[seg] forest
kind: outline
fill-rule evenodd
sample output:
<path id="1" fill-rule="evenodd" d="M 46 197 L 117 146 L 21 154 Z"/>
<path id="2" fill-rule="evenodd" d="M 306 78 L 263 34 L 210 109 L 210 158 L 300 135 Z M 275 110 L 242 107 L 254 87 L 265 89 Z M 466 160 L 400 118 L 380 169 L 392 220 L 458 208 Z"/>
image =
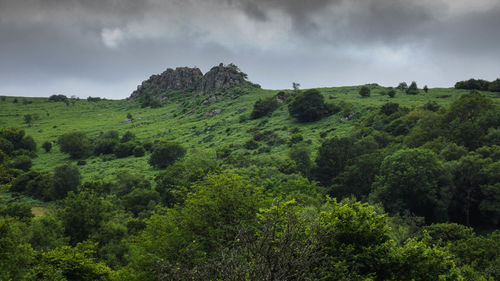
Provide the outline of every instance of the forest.
<path id="1" fill-rule="evenodd" d="M 455 89 L 419 88 L 415 82 L 391 87 L 369 84 L 361 86 L 286 90 L 268 90 L 247 86 L 233 87 L 208 95 L 193 95 L 179 91 L 166 91 L 167 99 L 145 93 L 134 100 L 81 99 L 59 95 L 43 98 L 0 97 L 0 280 L 449 280 L 500 280 L 500 96 L 496 86 L 499 81 L 470 80 L 457 83 Z"/>

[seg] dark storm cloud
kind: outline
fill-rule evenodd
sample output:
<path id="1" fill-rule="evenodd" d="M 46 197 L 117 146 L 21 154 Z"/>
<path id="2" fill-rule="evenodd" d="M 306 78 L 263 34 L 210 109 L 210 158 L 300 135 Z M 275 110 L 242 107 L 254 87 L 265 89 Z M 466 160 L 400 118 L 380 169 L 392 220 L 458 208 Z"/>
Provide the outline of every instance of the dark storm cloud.
<path id="1" fill-rule="evenodd" d="M 457 79 L 472 76 L 494 79 L 500 72 L 500 3 L 495 0 L 478 0 L 473 2 L 462 0 L 308 0 L 145 0 L 26 0 L 22 1 L 0 0 L 0 93 L 49 95 L 51 91 L 65 91 L 82 95 L 98 95 L 114 97 L 125 97 L 145 78 L 168 67 L 183 66 L 199 66 L 205 71 L 219 62 L 236 62 L 254 81 L 271 88 L 289 87 L 293 80 L 307 87 L 374 82 L 393 84 L 403 79 L 423 81 L 431 86 L 451 86 Z"/>

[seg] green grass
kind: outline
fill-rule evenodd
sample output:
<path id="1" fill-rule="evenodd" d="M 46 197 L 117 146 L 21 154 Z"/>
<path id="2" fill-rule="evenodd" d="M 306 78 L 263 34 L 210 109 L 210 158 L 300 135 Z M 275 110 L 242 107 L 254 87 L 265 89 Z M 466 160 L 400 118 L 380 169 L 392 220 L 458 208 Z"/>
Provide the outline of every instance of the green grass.
<path id="1" fill-rule="evenodd" d="M 71 161 L 66 154 L 60 152 L 58 146 L 54 145 L 51 152 L 47 153 L 40 146 L 45 141 L 56 141 L 58 137 L 64 133 L 74 131 L 82 131 L 93 137 L 104 131 L 117 130 L 121 135 L 127 131 L 134 132 L 140 141 L 152 141 L 161 139 L 178 141 L 188 149 L 188 154 L 198 151 L 214 151 L 218 146 L 235 145 L 235 153 L 249 153 L 251 158 L 264 161 L 273 161 L 287 156 L 289 148 L 286 144 L 273 146 L 270 153 L 255 154 L 243 148 L 243 144 L 253 136 L 249 129 L 256 128 L 261 131 L 273 131 L 280 137 L 288 141 L 291 130 L 298 127 L 305 140 L 310 140 L 313 152 L 323 141 L 319 133 L 335 128 L 326 136 L 346 135 L 363 114 L 378 107 L 387 102 L 391 101 L 410 108 L 415 108 L 423 105 L 429 101 L 434 101 L 445 107 L 468 91 L 451 89 L 430 89 L 428 93 L 421 91 L 419 95 L 407 95 L 399 90 L 393 99 L 379 93 L 384 89 L 380 87 L 372 87 L 371 96 L 363 99 L 359 94 L 360 85 L 353 87 L 319 88 L 328 103 L 348 102 L 352 104 L 356 113 L 353 119 L 342 123 L 340 114 L 336 114 L 312 123 L 299 123 L 289 116 L 286 104 L 282 104 L 270 117 L 241 121 L 242 116 L 248 118 L 256 100 L 276 94 L 277 90 L 253 89 L 250 93 L 234 98 L 228 98 L 201 106 L 204 97 L 185 96 L 176 98 L 161 108 L 140 108 L 139 103 L 122 100 L 109 100 L 97 102 L 89 102 L 85 100 L 79 100 L 68 106 L 61 102 L 57 103 L 48 102 L 46 98 L 27 98 L 32 104 L 23 104 L 23 98 L 17 98 L 19 103 L 13 103 L 14 97 L 9 97 L 4 101 L 0 101 L 0 128 L 13 127 L 25 130 L 27 134 L 32 136 L 38 144 L 38 156 L 34 161 L 34 169 L 52 171 L 54 167 L 66 161 Z M 156 173 L 147 163 L 149 155 L 143 157 L 131 157 L 106 161 L 101 157 L 91 157 L 86 160 L 87 164 L 79 168 L 85 180 L 94 179 L 112 179 L 120 170 L 128 170 L 141 173 L 151 180 Z M 23 117 L 26 113 L 39 117 L 29 126 L 25 125 Z M 485 93 L 498 104 L 500 100 L 498 93 Z M 221 113 L 212 117 L 206 115 L 216 109 L 222 109 Z M 127 113 L 132 113 L 134 122 L 125 122 Z M 237 111 L 244 107 L 248 109 L 242 113 Z M 184 100 L 186 104 L 180 105 L 180 100 Z"/>

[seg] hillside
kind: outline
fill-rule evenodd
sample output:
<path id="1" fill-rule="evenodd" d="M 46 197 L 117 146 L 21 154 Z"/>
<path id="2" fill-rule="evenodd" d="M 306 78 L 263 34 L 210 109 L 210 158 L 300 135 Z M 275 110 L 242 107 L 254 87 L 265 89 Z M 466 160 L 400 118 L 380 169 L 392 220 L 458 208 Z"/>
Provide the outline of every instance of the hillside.
<path id="1" fill-rule="evenodd" d="M 474 83 L 461 83 L 466 89 L 418 89 L 416 83 L 395 89 L 374 84 L 301 90 L 265 90 L 246 80 L 244 73 L 231 66 L 219 65 L 203 75 L 199 70 L 184 68 L 170 69 L 143 82 L 128 99 L 112 100 L 97 98 L 79 99 L 56 95 L 46 98 L 0 97 L 0 254 L 0 280 L 370 280 L 497 280 L 500 255 L 499 222 L 500 92 L 476 91 Z"/>
<path id="2" fill-rule="evenodd" d="M 354 125 L 367 113 L 390 101 L 414 109 L 432 100 L 445 107 L 469 91 L 450 89 L 430 89 L 427 94 L 407 95 L 401 90 L 392 99 L 385 95 L 379 95 L 385 88 L 373 86 L 371 98 L 362 98 L 359 94 L 360 86 L 356 87 L 336 87 L 319 89 L 327 102 L 344 103 L 351 104 L 355 113 L 352 119 L 341 123 L 342 112 L 312 123 L 299 123 L 289 116 L 286 104 L 281 104 L 271 117 L 265 117 L 254 120 L 248 120 L 254 104 L 258 99 L 276 95 L 280 90 L 249 89 L 231 96 L 213 96 L 183 97 L 178 95 L 160 108 L 141 108 L 140 104 L 124 100 L 104 100 L 97 102 L 89 102 L 85 100 L 75 100 L 68 106 L 61 102 L 57 103 L 47 102 L 47 98 L 21 98 L 9 97 L 1 103 L 1 115 L 2 127 L 11 127 L 23 129 L 40 144 L 46 141 L 56 142 L 58 137 L 64 133 L 72 131 L 83 131 L 93 138 L 108 130 L 117 130 L 122 133 L 130 130 L 142 141 L 151 141 L 163 139 L 178 141 L 193 150 L 206 150 L 215 153 L 215 148 L 232 145 L 235 147 L 234 153 L 249 153 L 242 145 L 253 136 L 251 129 L 256 127 L 260 131 L 273 131 L 285 142 L 289 140 L 291 132 L 297 127 L 306 140 L 310 140 L 312 151 L 316 150 L 324 138 L 347 135 Z M 147 157 L 116 159 L 112 161 L 103 161 L 102 157 L 90 157 L 80 169 L 86 179 L 111 178 L 122 168 L 152 176 L 156 173 L 147 166 Z M 62 162 L 71 160 L 55 146 L 50 153 L 39 152 L 38 157 L 34 159 L 34 168 L 49 171 Z M 282 159 L 286 156 L 289 148 L 285 143 L 273 146 L 269 152 L 254 155 L 254 151 L 250 151 L 250 157 L 270 162 L 273 158 Z M 30 126 L 25 125 L 23 117 L 27 112 L 37 117 Z M 498 105 L 500 101 L 496 93 L 488 93 Z M 134 120 L 127 120 L 127 113 L 132 114 Z M 23 100 L 31 101 L 31 104 L 23 104 Z M 322 138 L 321 133 L 331 131 Z M 18 99 L 19 103 L 13 103 L 14 99 Z M 204 100 L 215 100 L 208 103 Z M 284 92 L 292 93 L 291 89 Z"/>

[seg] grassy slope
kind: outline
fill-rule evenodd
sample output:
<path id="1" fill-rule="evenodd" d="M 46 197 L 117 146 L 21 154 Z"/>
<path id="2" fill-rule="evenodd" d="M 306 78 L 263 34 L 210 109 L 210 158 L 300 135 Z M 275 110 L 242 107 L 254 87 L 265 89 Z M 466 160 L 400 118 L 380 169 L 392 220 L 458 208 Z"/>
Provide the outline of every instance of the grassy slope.
<path id="1" fill-rule="evenodd" d="M 0 101 L 0 128 L 13 127 L 24 129 L 28 135 L 33 136 L 39 146 L 38 153 L 39 157 L 34 160 L 34 169 L 51 170 L 57 165 L 65 161 L 70 161 L 66 154 L 61 153 L 56 144 L 50 153 L 45 153 L 40 145 L 46 141 L 56 141 L 61 134 L 71 131 L 83 131 L 93 138 L 103 131 L 116 130 L 122 134 L 129 129 L 142 141 L 160 139 L 175 140 L 183 144 L 190 152 L 207 150 L 214 153 L 216 147 L 232 144 L 241 145 L 252 137 L 248 130 L 257 126 L 260 130 L 272 130 L 287 141 L 291 128 L 299 128 L 305 139 L 312 141 L 313 152 L 321 143 L 320 133 L 330 129 L 335 128 L 328 136 L 348 134 L 356 119 L 341 123 L 339 113 L 317 122 L 304 124 L 297 123 L 289 116 L 286 105 L 282 105 L 270 117 L 240 122 L 240 115 L 249 116 L 256 99 L 273 95 L 279 91 L 255 89 L 250 93 L 234 99 L 228 99 L 200 106 L 200 98 L 185 98 L 188 102 L 182 106 L 176 101 L 158 109 L 142 108 L 136 103 L 123 100 L 115 101 L 88 102 L 84 99 L 67 106 L 63 103 L 52 103 L 43 98 L 27 98 L 34 103 L 24 105 L 20 97 L 18 103 L 13 103 L 14 97 L 8 97 L 6 101 Z M 361 98 L 358 93 L 360 87 L 319 88 L 327 102 L 336 102 L 345 101 L 353 104 L 358 118 L 365 112 L 390 101 L 412 108 L 421 106 L 431 99 L 441 105 L 447 105 L 468 91 L 450 89 L 430 89 L 429 93 L 412 96 L 399 92 L 393 100 L 386 96 L 380 95 L 381 88 L 374 88 L 370 98 Z M 104 162 L 102 157 L 92 157 L 87 160 L 87 165 L 79 167 L 85 179 L 113 178 L 118 171 L 126 169 L 141 173 L 152 179 L 155 173 L 147 163 L 148 155 L 140 158 L 131 157 Z M 285 144 L 272 147 L 271 153 L 258 154 L 253 157 L 269 161 L 273 159 L 286 157 L 289 146 Z M 24 114 L 35 114 L 39 116 L 30 128 L 24 123 Z M 222 109 L 221 114 L 211 117 L 202 115 L 216 109 Z M 135 120 L 130 123 L 124 122 L 127 113 L 131 113 Z M 498 104 L 500 100 L 499 94 L 487 93 Z M 236 151 L 242 153 L 249 151 L 240 147 Z M 237 109 L 248 108 L 245 112 L 239 114 Z M 188 113 L 194 110 L 193 114 Z"/>

